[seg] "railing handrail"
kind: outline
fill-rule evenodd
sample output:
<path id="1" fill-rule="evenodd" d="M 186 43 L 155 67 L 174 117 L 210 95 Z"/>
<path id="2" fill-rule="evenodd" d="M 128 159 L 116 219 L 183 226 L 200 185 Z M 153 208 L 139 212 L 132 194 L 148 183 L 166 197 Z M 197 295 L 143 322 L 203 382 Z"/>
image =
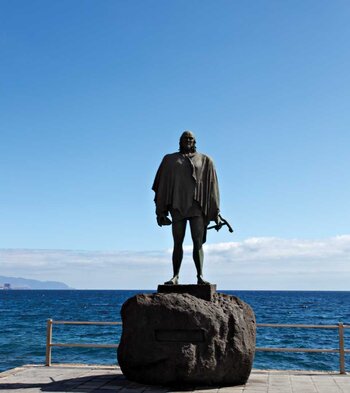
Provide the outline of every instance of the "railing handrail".
<path id="1" fill-rule="evenodd" d="M 52 322 L 52 324 L 56 324 L 75 325 L 122 325 L 122 322 L 106 321 L 107 322 L 103 321 L 61 321 L 51 320 Z"/>
<path id="2" fill-rule="evenodd" d="M 340 374 L 345 374 L 345 353 L 350 353 L 350 349 L 345 349 L 344 344 L 344 329 L 350 328 L 350 325 L 344 325 L 343 323 L 339 323 L 336 325 L 318 325 L 296 324 L 281 324 L 257 323 L 256 327 L 281 328 L 295 328 L 318 329 L 337 329 L 339 338 L 339 348 L 336 349 L 332 348 L 297 348 L 261 347 L 257 347 L 255 351 L 276 352 L 292 352 L 339 353 L 339 368 Z M 47 322 L 46 357 L 46 366 L 50 366 L 51 364 L 52 347 L 74 347 L 97 348 L 117 348 L 119 344 L 98 344 L 76 343 L 52 343 L 52 327 L 54 324 L 69 325 L 122 325 L 122 322 L 110 321 L 59 321 L 48 319 Z"/>
<path id="3" fill-rule="evenodd" d="M 122 322 L 108 321 L 63 321 L 48 319 L 47 322 L 46 352 L 46 357 L 45 366 L 51 366 L 52 352 L 52 347 L 71 347 L 94 348 L 117 348 L 119 344 L 113 344 L 81 343 L 52 343 L 52 329 L 53 325 L 122 325 Z"/>
<path id="4" fill-rule="evenodd" d="M 257 327 L 264 327 L 283 328 L 310 328 L 329 329 L 337 329 L 339 328 L 339 324 L 333 325 L 318 325 L 298 324 L 279 324 L 261 323 L 257 323 Z M 344 325 L 343 323 L 343 328 L 350 328 L 350 325 Z"/>
<path id="5" fill-rule="evenodd" d="M 276 352 L 301 352 L 312 353 L 310 352 L 318 353 L 322 352 L 329 353 L 339 353 L 339 368 L 340 374 L 345 374 L 345 353 L 350 353 L 350 350 L 344 348 L 344 329 L 350 328 L 350 325 L 345 325 L 342 323 L 338 323 L 338 325 L 315 325 L 293 324 L 266 324 L 262 323 L 257 325 L 257 327 L 287 328 L 304 328 L 327 329 L 338 329 L 339 343 L 339 349 L 325 348 L 327 349 L 319 348 L 292 348 L 264 347 L 257 347 L 255 351 Z"/>

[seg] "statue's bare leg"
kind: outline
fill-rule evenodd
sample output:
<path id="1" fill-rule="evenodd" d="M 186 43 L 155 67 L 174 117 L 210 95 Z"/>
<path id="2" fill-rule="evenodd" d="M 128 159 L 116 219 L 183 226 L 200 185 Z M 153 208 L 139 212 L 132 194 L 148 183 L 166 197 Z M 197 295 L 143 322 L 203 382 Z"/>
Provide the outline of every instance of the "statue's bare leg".
<path id="1" fill-rule="evenodd" d="M 197 273 L 197 284 L 211 284 L 203 279 L 203 263 L 204 259 L 203 244 L 203 239 L 205 228 L 205 222 L 203 216 L 199 216 L 197 217 L 192 217 L 189 219 L 190 221 L 191 234 L 193 242 L 193 259 L 196 267 Z"/>
<path id="2" fill-rule="evenodd" d="M 183 243 L 185 235 L 187 221 L 188 220 L 184 219 L 179 221 L 172 223 L 172 232 L 174 241 L 174 245 L 172 258 L 173 266 L 173 277 L 168 281 L 164 283 L 167 285 L 174 285 L 178 284 L 179 274 L 183 257 Z"/>

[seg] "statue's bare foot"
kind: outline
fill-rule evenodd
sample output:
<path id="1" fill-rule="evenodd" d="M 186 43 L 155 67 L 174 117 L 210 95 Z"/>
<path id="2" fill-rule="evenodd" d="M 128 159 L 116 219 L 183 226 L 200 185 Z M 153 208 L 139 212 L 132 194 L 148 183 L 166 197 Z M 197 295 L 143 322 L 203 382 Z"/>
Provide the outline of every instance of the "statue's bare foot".
<path id="1" fill-rule="evenodd" d="M 201 277 L 203 276 L 197 276 L 197 284 L 200 285 L 210 285 L 210 282 L 206 281 Z"/>
<path id="2" fill-rule="evenodd" d="M 165 282 L 164 285 L 177 285 L 178 283 L 178 276 L 174 276 L 173 278 L 168 281 Z"/>

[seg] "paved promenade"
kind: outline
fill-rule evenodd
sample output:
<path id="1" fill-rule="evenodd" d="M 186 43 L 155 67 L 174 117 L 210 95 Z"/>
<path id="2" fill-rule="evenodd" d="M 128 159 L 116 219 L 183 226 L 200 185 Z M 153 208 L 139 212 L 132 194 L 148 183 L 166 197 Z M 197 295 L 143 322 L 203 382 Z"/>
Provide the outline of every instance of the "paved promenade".
<path id="1" fill-rule="evenodd" d="M 35 366 L 24 366 L 0 374 L 0 392 L 24 392 L 28 393 L 51 392 L 110 393 L 114 392 L 123 393 L 153 393 L 178 392 L 182 391 L 204 393 L 350 393 L 350 376 L 331 373 L 300 371 L 291 371 L 253 370 L 247 384 L 243 386 L 229 387 L 200 387 L 193 389 L 184 389 L 178 388 L 174 389 L 137 384 L 127 381 L 118 367 L 85 366 L 79 365 L 59 365 L 51 367 Z"/>

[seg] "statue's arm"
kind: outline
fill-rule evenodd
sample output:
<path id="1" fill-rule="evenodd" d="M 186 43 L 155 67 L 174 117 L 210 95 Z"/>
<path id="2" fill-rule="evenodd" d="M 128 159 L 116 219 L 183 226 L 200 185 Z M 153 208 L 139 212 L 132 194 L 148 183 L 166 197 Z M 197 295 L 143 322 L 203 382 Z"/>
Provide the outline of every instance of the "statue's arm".
<path id="1" fill-rule="evenodd" d="M 222 221 L 220 215 L 220 196 L 218 180 L 217 174 L 214 162 L 213 161 L 209 156 L 209 164 L 211 175 L 211 183 L 212 181 L 210 200 L 211 198 L 211 203 L 213 207 L 213 216 L 214 220 L 217 225 L 221 225 Z"/>
<path id="2" fill-rule="evenodd" d="M 167 172 L 168 164 L 167 163 L 169 155 L 166 155 L 163 159 L 158 169 L 152 188 L 155 192 L 155 197 L 154 199 L 156 207 L 156 216 L 157 222 L 159 226 L 170 225 L 172 221 L 168 217 L 169 212 L 166 205 L 166 202 L 168 198 L 167 193 L 169 192 L 167 182 Z"/>

